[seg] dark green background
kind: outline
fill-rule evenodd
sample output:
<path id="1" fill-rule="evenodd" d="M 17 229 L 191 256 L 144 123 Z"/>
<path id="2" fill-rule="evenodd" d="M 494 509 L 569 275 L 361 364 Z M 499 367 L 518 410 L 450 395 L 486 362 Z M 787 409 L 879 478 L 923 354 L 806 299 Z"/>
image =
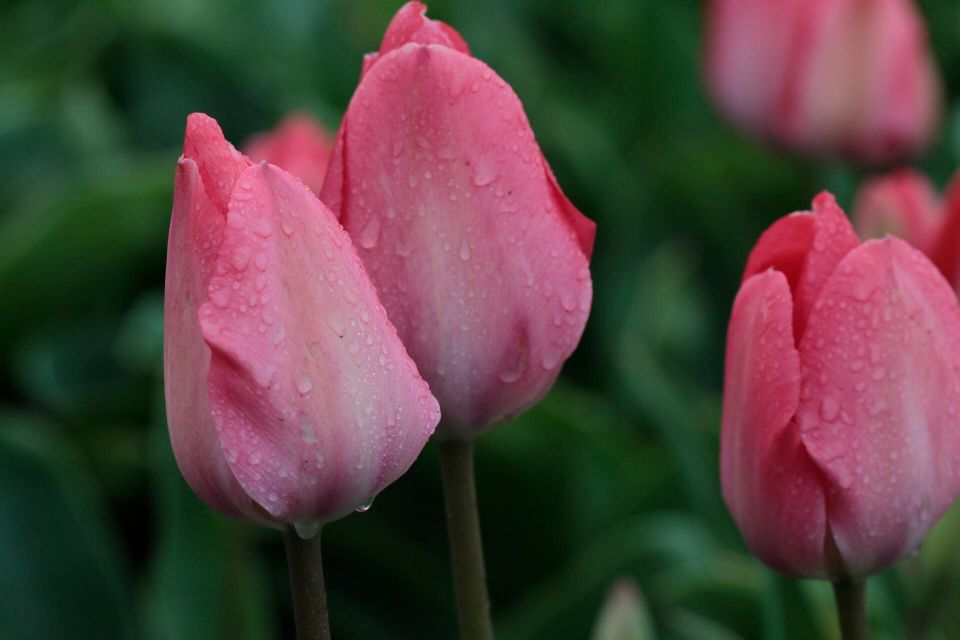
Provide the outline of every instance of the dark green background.
<path id="1" fill-rule="evenodd" d="M 160 367 L 164 254 L 173 174 L 187 112 L 204 111 L 218 119 L 229 139 L 239 143 L 292 109 L 309 109 L 333 129 L 357 81 L 362 53 L 374 49 L 398 2 L 157 0 L 72 3 L 5 0 L 0 6 L 0 637 L 6 640 L 75 638 L 250 639 L 290 637 L 290 612 L 282 547 L 276 533 L 228 521 L 207 509 L 187 489 L 173 463 L 164 424 Z M 599 225 L 594 263 L 595 306 L 582 343 L 555 389 L 537 408 L 479 442 L 479 493 L 495 622 L 502 640 L 587 638 L 610 584 L 623 575 L 637 580 L 660 637 L 682 639 L 832 637 L 835 632 L 829 587 L 777 578 L 747 553 L 720 500 L 716 465 L 725 324 L 745 256 L 759 232 L 777 216 L 806 206 L 818 189 L 831 188 L 846 207 L 862 174 L 844 164 L 796 159 L 743 138 L 722 123 L 706 101 L 699 74 L 702 3 L 691 0 L 467 0 L 432 3 L 431 14 L 460 28 L 476 55 L 491 64 L 519 93 L 546 155 L 571 199 Z M 431 445 L 408 474 L 380 496 L 371 510 L 330 525 L 324 534 L 334 633 L 337 639 L 453 639 L 455 626 L 436 458 Z M 960 514 L 951 513 L 918 556 L 875 580 L 870 596 L 877 638 L 900 638 L 926 629 L 928 638 L 953 638 L 960 627 Z M 957 166 L 960 130 L 956 101 L 960 63 L 960 6 L 953 0 L 921 2 L 950 95 L 942 136 L 921 165 L 940 186 Z"/>

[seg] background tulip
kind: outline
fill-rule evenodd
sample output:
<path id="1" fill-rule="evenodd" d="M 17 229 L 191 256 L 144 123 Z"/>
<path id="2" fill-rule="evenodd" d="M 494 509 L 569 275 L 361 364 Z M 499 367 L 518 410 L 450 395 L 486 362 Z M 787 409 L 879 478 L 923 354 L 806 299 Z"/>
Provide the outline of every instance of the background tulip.
<path id="1" fill-rule="evenodd" d="M 710 92 L 725 115 L 745 129 L 798 151 L 841 155 L 872 163 L 884 163 L 922 151 L 934 133 L 940 112 L 941 86 L 927 43 L 926 29 L 914 4 L 909 0 L 827 0 L 819 3 L 802 0 L 710 0 L 707 19 L 706 74 Z"/>
<path id="2" fill-rule="evenodd" d="M 409 467 L 438 422 L 438 407 L 396 335 L 345 233 L 327 209 L 297 179 L 267 163 L 253 164 L 224 140 L 216 121 L 196 113 L 188 119 L 184 150 L 177 172 L 169 242 L 165 299 L 164 371 L 170 435 L 177 461 L 188 483 L 208 505 L 234 516 L 279 523 L 325 522 L 342 516 L 368 501 Z"/>
<path id="3" fill-rule="evenodd" d="M 916 171 L 905 169 L 869 180 L 860 187 L 854 202 L 852 216 L 855 227 L 861 238 L 881 238 L 888 233 L 898 236 L 916 248 L 929 255 L 934 243 L 942 221 L 941 201 L 934 187 L 926 177 Z"/>
<path id="4" fill-rule="evenodd" d="M 380 52 L 367 58 L 364 74 L 351 101 L 339 132 L 322 196 L 352 237 L 402 340 L 439 401 L 444 415 L 437 438 L 469 441 L 485 428 L 513 417 L 540 399 L 553 384 L 562 364 L 577 345 L 589 314 L 592 292 L 589 265 L 595 226 L 565 199 L 537 145 L 518 97 L 487 65 L 470 56 L 461 38 L 450 27 L 426 18 L 424 5 L 411 1 L 400 10 L 386 32 Z"/>
<path id="5" fill-rule="evenodd" d="M 299 179 L 316 194 L 320 192 L 326 172 L 332 145 L 332 136 L 318 123 L 306 113 L 294 113 L 287 116 L 275 129 L 255 135 L 246 143 L 245 152 L 252 161 L 265 161 L 278 166 Z"/>
<path id="6" fill-rule="evenodd" d="M 951 289 L 927 258 L 896 237 L 859 244 L 845 216 L 828 193 L 819 195 L 812 210 L 777 220 L 760 238 L 749 259 L 731 317 L 728 333 L 720 465 L 724 499 L 749 547 L 763 561 L 782 572 L 801 577 L 858 578 L 877 572 L 914 551 L 960 490 L 960 308 Z"/>

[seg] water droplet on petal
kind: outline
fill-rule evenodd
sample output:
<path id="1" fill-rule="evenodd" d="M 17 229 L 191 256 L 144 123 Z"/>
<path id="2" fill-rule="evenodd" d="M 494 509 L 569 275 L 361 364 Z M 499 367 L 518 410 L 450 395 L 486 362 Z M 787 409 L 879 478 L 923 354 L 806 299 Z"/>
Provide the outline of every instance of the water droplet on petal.
<path id="1" fill-rule="evenodd" d="M 380 229 L 380 221 L 378 216 L 374 215 L 370 219 L 366 226 L 362 230 L 359 237 L 359 243 L 362 248 L 367 249 L 373 249 L 376 245 L 379 237 Z"/>
<path id="2" fill-rule="evenodd" d="M 302 374 L 298 379 L 296 385 L 297 389 L 300 394 L 306 394 L 310 392 L 312 388 L 312 381 L 306 374 Z"/>
<path id="3" fill-rule="evenodd" d="M 375 498 L 371 496 L 362 504 L 356 508 L 356 512 L 363 513 L 369 511 L 372 506 Z"/>

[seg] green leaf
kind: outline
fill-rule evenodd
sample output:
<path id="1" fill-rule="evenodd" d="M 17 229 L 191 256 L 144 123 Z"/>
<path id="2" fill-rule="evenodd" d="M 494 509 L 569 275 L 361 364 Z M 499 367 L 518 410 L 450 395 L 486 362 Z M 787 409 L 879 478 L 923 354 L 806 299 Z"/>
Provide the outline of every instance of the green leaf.
<path id="1" fill-rule="evenodd" d="M 0 532 L 0 636 L 6 640 L 74 640 L 78 638 L 126 639 L 135 637 L 134 622 L 122 554 L 115 534 L 105 516 L 96 484 L 78 457 L 51 426 L 33 418 L 3 411 L 0 415 Z"/>

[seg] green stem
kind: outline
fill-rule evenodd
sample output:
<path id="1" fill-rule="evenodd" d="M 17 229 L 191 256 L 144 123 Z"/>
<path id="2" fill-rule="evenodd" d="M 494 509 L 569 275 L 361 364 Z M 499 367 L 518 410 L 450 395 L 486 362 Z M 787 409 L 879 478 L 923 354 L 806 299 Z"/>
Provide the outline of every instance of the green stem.
<path id="1" fill-rule="evenodd" d="M 329 623 L 321 555 L 321 537 L 319 532 L 310 539 L 302 539 L 291 526 L 283 533 L 289 569 L 297 640 L 330 640 L 331 636 Z"/>
<path id="2" fill-rule="evenodd" d="M 866 609 L 866 582 L 849 580 L 844 579 L 833 583 L 833 588 L 837 606 L 840 630 L 842 640 L 869 640 L 869 630 Z"/>
<path id="3" fill-rule="evenodd" d="M 472 443 L 441 442 L 437 445 L 441 466 L 456 599 L 460 631 L 462 640 L 489 640 L 493 638 L 492 624 L 490 616 L 475 486 Z"/>

